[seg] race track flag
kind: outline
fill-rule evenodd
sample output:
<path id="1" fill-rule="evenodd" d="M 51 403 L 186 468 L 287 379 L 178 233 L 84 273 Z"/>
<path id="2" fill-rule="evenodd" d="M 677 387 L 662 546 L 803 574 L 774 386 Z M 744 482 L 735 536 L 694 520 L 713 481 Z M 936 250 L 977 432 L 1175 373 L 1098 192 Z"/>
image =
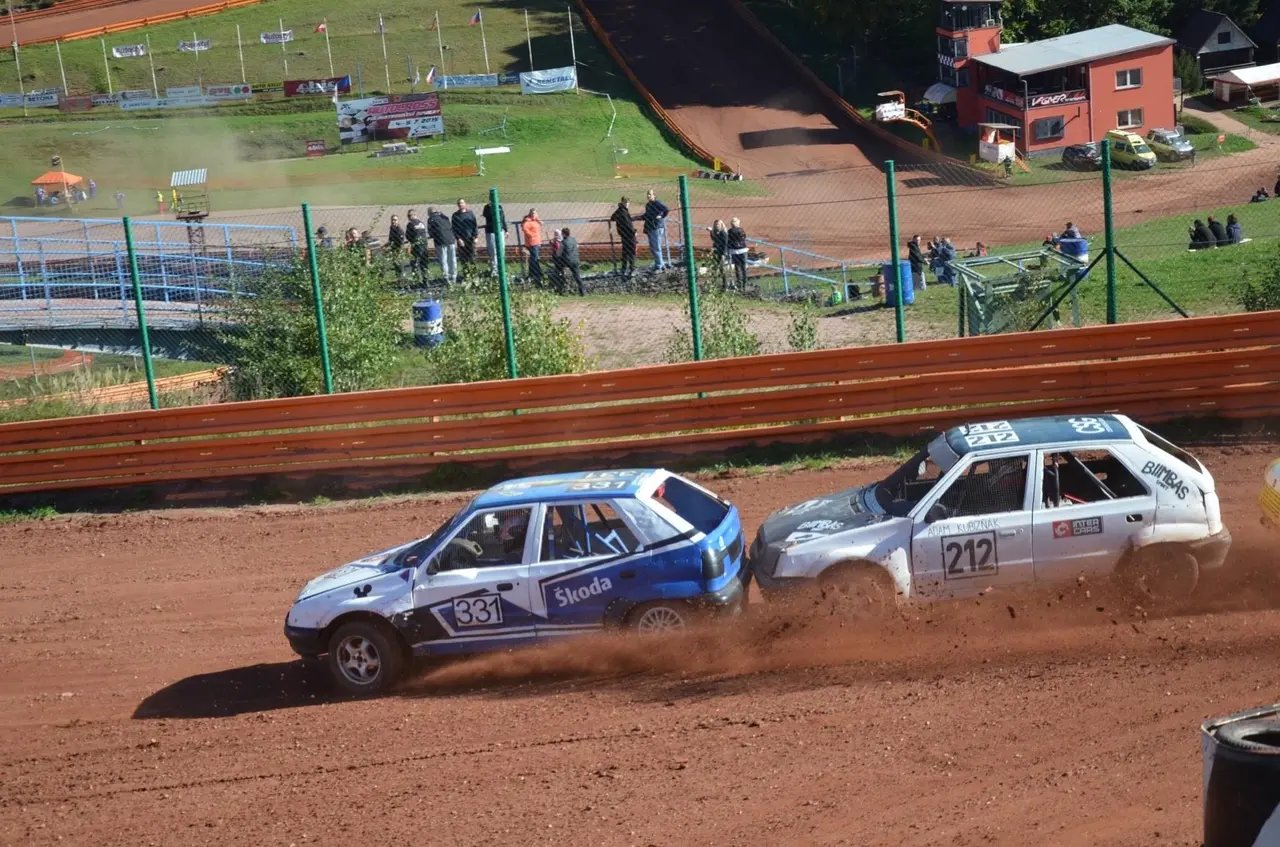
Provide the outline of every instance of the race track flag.
<path id="1" fill-rule="evenodd" d="M 485 64 L 485 70 L 486 74 L 490 73 L 490 65 L 487 50 L 487 41 L 485 35 L 484 24 L 480 9 L 477 9 L 476 14 L 470 19 L 469 25 L 473 26 L 479 24 L 480 28 Z"/>
<path id="2" fill-rule="evenodd" d="M 438 12 L 437 12 L 432 22 L 428 27 L 428 31 L 437 31 L 439 25 L 438 16 Z"/>
<path id="3" fill-rule="evenodd" d="M 331 77 L 334 76 L 334 69 L 329 32 L 327 26 L 327 19 L 324 19 L 316 28 L 316 32 L 320 32 L 324 34 L 330 74 Z"/>
<path id="4" fill-rule="evenodd" d="M 314 32 L 317 33 L 327 33 L 327 23 L 323 21 L 316 26 Z"/>
<path id="5" fill-rule="evenodd" d="M 378 30 L 380 34 L 382 51 L 384 62 L 384 70 L 386 81 L 386 93 L 390 94 L 391 88 L 391 81 L 389 69 L 389 62 L 385 37 L 385 26 L 381 12 L 379 12 L 378 25 Z"/>
<path id="6" fill-rule="evenodd" d="M 428 86 L 433 84 L 437 71 L 437 66 L 433 65 L 430 69 L 426 77 L 425 81 Z"/>
<path id="7" fill-rule="evenodd" d="M 482 17 L 480 9 L 477 9 L 476 13 L 473 15 L 469 21 L 469 26 L 474 26 L 482 23 Z"/>

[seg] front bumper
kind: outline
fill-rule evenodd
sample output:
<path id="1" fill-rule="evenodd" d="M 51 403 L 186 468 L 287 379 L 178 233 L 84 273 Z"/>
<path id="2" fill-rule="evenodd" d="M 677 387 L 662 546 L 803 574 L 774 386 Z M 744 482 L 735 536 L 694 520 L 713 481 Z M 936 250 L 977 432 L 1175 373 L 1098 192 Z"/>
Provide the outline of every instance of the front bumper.
<path id="1" fill-rule="evenodd" d="M 1232 541 L 1231 533 L 1224 527 L 1220 532 L 1199 541 L 1194 542 L 1189 545 L 1191 552 L 1201 569 L 1213 569 L 1222 567 L 1224 563 Z"/>
<path id="2" fill-rule="evenodd" d="M 298 655 L 307 658 L 318 656 L 327 651 L 328 647 L 322 636 L 322 631 L 318 629 L 290 626 L 286 620 L 284 627 L 284 633 L 293 651 Z"/>

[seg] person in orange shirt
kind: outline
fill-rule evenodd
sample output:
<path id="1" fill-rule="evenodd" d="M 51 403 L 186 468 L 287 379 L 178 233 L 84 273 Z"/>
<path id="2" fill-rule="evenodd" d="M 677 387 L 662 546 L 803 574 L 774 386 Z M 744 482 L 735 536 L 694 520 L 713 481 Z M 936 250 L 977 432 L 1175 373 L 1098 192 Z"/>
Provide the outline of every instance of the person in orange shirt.
<path id="1" fill-rule="evenodd" d="M 540 288 L 543 287 L 543 277 L 540 262 L 540 247 L 542 239 L 542 224 L 536 209 L 530 209 L 529 213 L 522 219 L 521 228 L 525 249 L 527 253 L 528 271 L 529 279 Z"/>

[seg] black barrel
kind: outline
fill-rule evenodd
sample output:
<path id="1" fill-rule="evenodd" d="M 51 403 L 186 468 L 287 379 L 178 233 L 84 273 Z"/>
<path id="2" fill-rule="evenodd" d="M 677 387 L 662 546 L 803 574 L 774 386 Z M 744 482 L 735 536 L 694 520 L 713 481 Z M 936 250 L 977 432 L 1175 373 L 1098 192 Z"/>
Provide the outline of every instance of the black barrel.
<path id="1" fill-rule="evenodd" d="M 1211 720 L 1202 725 L 1202 748 L 1204 760 L 1204 847 L 1280 847 L 1280 703 Z"/>

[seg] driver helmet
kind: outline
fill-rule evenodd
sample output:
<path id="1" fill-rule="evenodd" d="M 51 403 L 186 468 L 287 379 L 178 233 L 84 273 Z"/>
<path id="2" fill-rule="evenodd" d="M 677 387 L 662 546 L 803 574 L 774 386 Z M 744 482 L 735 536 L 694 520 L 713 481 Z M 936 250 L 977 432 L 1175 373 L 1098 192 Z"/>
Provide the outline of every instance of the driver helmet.
<path id="1" fill-rule="evenodd" d="M 522 543 L 527 523 L 527 513 L 521 509 L 507 513 L 501 520 L 499 530 L 499 538 L 505 545 L 516 545 Z"/>

